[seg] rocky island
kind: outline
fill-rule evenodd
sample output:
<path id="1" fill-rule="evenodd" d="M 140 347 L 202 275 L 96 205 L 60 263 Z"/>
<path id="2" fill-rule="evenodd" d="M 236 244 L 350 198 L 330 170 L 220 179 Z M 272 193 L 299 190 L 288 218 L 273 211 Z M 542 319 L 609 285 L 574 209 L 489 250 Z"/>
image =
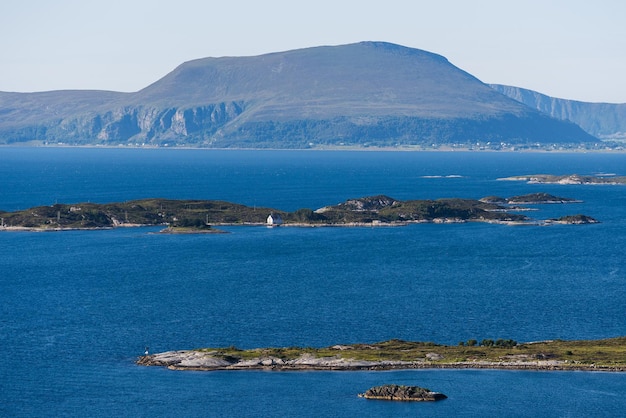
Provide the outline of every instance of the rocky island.
<path id="1" fill-rule="evenodd" d="M 596 184 L 613 185 L 626 185 L 626 176 L 604 175 L 579 175 L 575 174 L 567 175 L 558 175 L 536 174 L 534 175 L 525 175 L 500 178 L 497 180 L 508 181 L 524 181 L 533 184 L 541 184 L 588 185 Z"/>
<path id="2" fill-rule="evenodd" d="M 569 215 L 565 216 L 555 219 L 549 219 L 544 222 L 547 224 L 563 224 L 574 225 L 595 224 L 600 222 L 593 218 L 586 215 L 578 214 L 576 215 Z"/>
<path id="3" fill-rule="evenodd" d="M 505 205 L 514 201 L 498 198 L 486 198 L 479 200 L 454 198 L 431 200 L 399 200 L 382 195 L 347 200 L 342 203 L 313 210 L 305 208 L 290 212 L 270 208 L 252 207 L 223 201 L 201 200 L 146 199 L 115 203 L 103 203 L 55 204 L 11 212 L 0 212 L 0 230 L 23 230 L 52 231 L 78 229 L 102 229 L 138 226 L 163 226 L 166 233 L 212 233 L 222 232 L 211 227 L 218 225 L 264 225 L 270 223 L 268 215 L 280 220 L 280 224 L 271 221 L 271 225 L 314 226 L 393 226 L 424 222 L 442 223 L 479 222 L 537 224 L 525 215 L 510 213 L 511 207 Z M 542 198 L 565 203 L 567 199 L 548 195 Z M 532 203 L 538 203 L 536 195 Z"/>
<path id="4" fill-rule="evenodd" d="M 445 399 L 448 397 L 442 393 L 434 392 L 429 389 L 416 386 L 409 386 L 389 384 L 371 388 L 357 396 L 369 399 L 401 401 L 436 401 Z"/>
<path id="5" fill-rule="evenodd" d="M 137 365 L 166 367 L 173 370 L 191 370 L 202 371 L 225 370 L 377 370 L 451 368 L 537 370 L 626 371 L 626 337 L 598 340 L 565 341 L 561 340 L 521 343 L 508 339 L 490 339 L 462 341 L 457 346 L 436 344 L 431 342 L 416 342 L 393 340 L 370 344 L 335 345 L 323 348 L 301 348 L 297 347 L 242 349 L 234 347 L 171 351 L 144 355 L 138 358 Z"/>
<path id="6" fill-rule="evenodd" d="M 496 196 L 491 196 L 479 199 L 482 201 L 487 203 L 504 204 L 512 205 L 515 204 L 553 204 L 576 203 L 581 203 L 581 201 L 575 199 L 555 196 L 547 193 L 533 193 L 529 194 L 504 198 Z"/>

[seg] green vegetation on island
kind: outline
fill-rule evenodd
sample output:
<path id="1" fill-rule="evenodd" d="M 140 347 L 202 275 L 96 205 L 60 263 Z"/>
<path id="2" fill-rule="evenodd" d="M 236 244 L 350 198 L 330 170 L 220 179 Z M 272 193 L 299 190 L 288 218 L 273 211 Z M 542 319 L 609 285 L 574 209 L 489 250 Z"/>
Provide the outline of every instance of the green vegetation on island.
<path id="1" fill-rule="evenodd" d="M 267 224 L 269 215 L 278 220 L 271 225 L 323 226 L 398 225 L 420 222 L 451 223 L 473 221 L 509 223 L 534 223 L 527 216 L 507 212 L 513 208 L 486 200 L 461 199 L 413 200 L 401 201 L 383 195 L 354 199 L 350 199 L 342 203 L 314 210 L 305 208 L 290 212 L 269 208 L 248 206 L 223 201 L 199 200 L 146 199 L 115 203 L 104 203 L 55 204 L 11 212 L 0 212 L 0 230 L 17 230 L 22 229 L 37 230 L 98 229 L 133 226 L 165 226 L 168 233 L 207 233 L 220 231 L 212 229 L 212 225 L 258 225 Z M 591 223 L 596 221 L 584 215 L 576 215 L 575 223 Z M 564 202 L 566 198 L 549 197 Z"/>
<path id="2" fill-rule="evenodd" d="M 6 228 L 17 227 L 48 230 L 61 229 L 88 229 L 139 226 L 162 225 L 178 231 L 189 230 L 204 230 L 215 224 L 243 224 L 248 223 L 259 224 L 265 222 L 267 215 L 274 209 L 262 208 L 254 208 L 223 201 L 198 200 L 144 199 L 117 203 L 100 204 L 96 203 L 56 204 L 49 206 L 41 206 L 14 212 L 0 212 L 2 219 L 2 226 Z"/>
<path id="3" fill-rule="evenodd" d="M 473 339 L 461 342 L 457 345 L 445 345 L 428 342 L 410 342 L 396 339 L 372 344 L 360 344 L 338 345 L 322 348 L 300 347 L 241 349 L 234 347 L 174 351 L 141 356 L 136 363 L 147 366 L 161 366 L 179 370 L 232 370 L 255 369 L 292 370 L 314 369 L 331 370 L 371 370 L 429 368 L 473 368 L 508 369 L 626 371 L 626 336 L 608 339 L 568 341 L 560 340 L 520 343 L 509 339 Z"/>
<path id="4" fill-rule="evenodd" d="M 490 203 L 503 204 L 541 204 L 564 203 L 579 203 L 582 201 L 574 199 L 556 196 L 546 193 L 532 193 L 523 195 L 504 198 L 496 196 L 491 196 L 480 199 L 481 201 Z"/>

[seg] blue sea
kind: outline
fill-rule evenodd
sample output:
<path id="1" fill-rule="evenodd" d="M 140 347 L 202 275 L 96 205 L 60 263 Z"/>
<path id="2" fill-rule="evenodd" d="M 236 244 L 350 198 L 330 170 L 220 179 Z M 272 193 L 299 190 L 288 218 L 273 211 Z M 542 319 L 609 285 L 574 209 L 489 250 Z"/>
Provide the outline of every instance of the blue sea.
<path id="1" fill-rule="evenodd" d="M 626 373 L 468 370 L 436 370 L 360 372 L 182 372 L 134 365 L 146 346 L 153 352 L 204 347 L 324 346 L 400 339 L 452 344 L 470 339 L 499 338 L 529 341 L 552 339 L 596 339 L 626 335 L 626 186 L 540 185 L 496 180 L 502 177 L 526 174 L 626 174 L 626 154 L 449 152 L 253 151 L 61 148 L 0 148 L 0 210 L 8 211 L 55 203 L 112 202 L 151 197 L 223 200 L 290 211 L 339 203 L 351 198 L 382 194 L 398 199 L 475 198 L 545 192 L 584 201 L 571 205 L 538 205 L 526 215 L 539 219 L 582 213 L 602 221 L 596 225 L 510 226 L 478 223 L 413 225 L 404 227 L 306 228 L 225 227 L 229 234 L 197 235 L 159 235 L 154 227 L 94 231 L 42 232 L 0 232 L 0 417 L 104 416 L 155 417 L 393 417 L 414 416 L 601 417 L 626 416 Z M 448 400 L 435 403 L 394 403 L 359 399 L 356 394 L 385 383 L 419 385 L 447 394 Z"/>

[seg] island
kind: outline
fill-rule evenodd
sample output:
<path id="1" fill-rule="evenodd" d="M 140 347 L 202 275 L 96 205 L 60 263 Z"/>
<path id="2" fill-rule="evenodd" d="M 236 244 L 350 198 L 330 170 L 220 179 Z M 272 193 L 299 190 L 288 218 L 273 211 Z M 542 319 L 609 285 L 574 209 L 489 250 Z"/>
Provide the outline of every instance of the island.
<path id="1" fill-rule="evenodd" d="M 480 199 L 480 201 L 488 203 L 503 204 L 513 205 L 514 204 L 555 204 L 576 203 L 580 203 L 583 201 L 570 198 L 556 196 L 546 193 L 533 193 L 529 194 L 521 195 L 506 198 L 495 196 L 490 196 Z"/>
<path id="2" fill-rule="evenodd" d="M 381 400 L 404 401 L 437 401 L 447 399 L 447 396 L 438 392 L 434 392 L 429 389 L 416 386 L 410 386 L 389 384 L 371 388 L 358 396 L 363 398 Z"/>
<path id="3" fill-rule="evenodd" d="M 578 174 L 564 175 L 534 174 L 536 175 L 525 175 L 500 178 L 497 180 L 508 181 L 524 181 L 533 184 L 553 184 L 576 185 L 591 185 L 595 184 L 614 185 L 626 185 L 626 176 L 616 176 L 611 174 L 605 175 L 576 175 Z"/>
<path id="4" fill-rule="evenodd" d="M 56 204 L 9 212 L 0 212 L 0 230 L 9 231 L 29 230 L 34 231 L 56 231 L 78 229 L 104 229 L 139 226 L 164 226 L 163 233 L 208 233 L 223 232 L 212 227 L 222 225 L 319 226 L 394 226 L 425 222 L 438 223 L 486 222 L 512 224 L 537 224 L 538 222 L 520 214 L 510 212 L 513 208 L 504 204 L 513 200 L 497 201 L 487 198 L 479 200 L 454 198 L 431 200 L 399 200 L 382 195 L 347 200 L 342 203 L 323 207 L 316 210 L 305 208 L 290 212 L 264 207 L 252 207 L 230 202 L 211 200 L 142 199 L 116 203 L 100 203 Z M 547 195 L 542 198 L 562 203 L 574 200 Z M 539 202 L 537 196 L 533 199 L 525 198 L 533 203 Z"/>
<path id="5" fill-rule="evenodd" d="M 297 370 L 377 370 L 450 368 L 535 370 L 626 371 L 626 336 L 608 339 L 571 341 L 557 340 L 521 343 L 508 339 L 474 339 L 460 342 L 456 345 L 446 345 L 429 342 L 413 342 L 396 339 L 372 344 L 340 344 L 322 348 L 301 348 L 297 347 L 241 349 L 232 346 L 225 348 L 206 348 L 172 351 L 144 355 L 138 358 L 137 364 L 144 366 L 159 366 L 174 370 L 212 371 L 217 370 L 274 370 L 278 371 Z"/>
<path id="6" fill-rule="evenodd" d="M 576 215 L 567 215 L 559 218 L 553 219 L 549 219 L 544 222 L 547 224 L 562 224 L 575 225 L 594 224 L 600 222 L 595 219 L 586 215 L 578 214 Z"/>

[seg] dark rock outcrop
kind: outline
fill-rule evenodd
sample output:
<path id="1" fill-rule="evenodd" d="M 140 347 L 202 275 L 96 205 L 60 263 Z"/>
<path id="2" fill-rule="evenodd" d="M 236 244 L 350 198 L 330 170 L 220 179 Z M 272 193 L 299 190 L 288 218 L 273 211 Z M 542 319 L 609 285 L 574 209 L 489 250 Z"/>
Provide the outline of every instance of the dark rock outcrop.
<path id="1" fill-rule="evenodd" d="M 382 195 L 377 196 L 367 197 L 355 199 L 350 199 L 343 203 L 340 203 L 338 206 L 343 208 L 347 210 L 358 211 L 370 211 L 377 212 L 384 208 L 392 206 L 401 202 L 390 197 Z"/>
<path id="2" fill-rule="evenodd" d="M 374 399 L 400 401 L 436 401 L 448 398 L 447 396 L 441 393 L 431 391 L 430 389 L 423 388 L 416 386 L 407 386 L 391 384 L 370 388 L 364 393 L 358 396 L 369 399 Z"/>

